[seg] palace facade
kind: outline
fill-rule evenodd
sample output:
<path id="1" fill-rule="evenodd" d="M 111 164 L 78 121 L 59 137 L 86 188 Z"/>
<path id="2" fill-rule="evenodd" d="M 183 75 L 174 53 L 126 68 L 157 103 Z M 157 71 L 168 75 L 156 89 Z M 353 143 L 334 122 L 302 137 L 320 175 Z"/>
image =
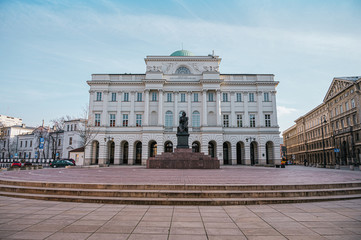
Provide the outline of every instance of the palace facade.
<path id="1" fill-rule="evenodd" d="M 280 163 L 280 141 L 276 107 L 276 87 L 278 83 L 272 74 L 221 74 L 219 70 L 221 58 L 212 54 L 205 56 L 196 56 L 187 50 L 181 50 L 173 53 L 169 56 L 149 56 L 145 58 L 146 70 L 145 74 L 93 74 L 91 80 L 87 82 L 90 87 L 89 110 L 89 117 L 92 128 L 91 142 L 85 148 L 85 165 L 98 164 L 138 164 L 145 165 L 148 158 L 165 151 L 171 153 L 177 144 L 176 134 L 180 116 L 184 111 L 189 118 L 189 144 L 195 152 L 202 152 L 219 158 L 221 164 L 270 165 Z"/>
<path id="2" fill-rule="evenodd" d="M 361 126 L 360 122 L 361 116 L 361 76 L 354 77 L 338 77 L 334 78 L 322 103 L 304 115 L 295 120 L 296 124 L 283 132 L 283 138 L 287 151 L 287 158 L 294 161 L 299 164 L 303 164 L 315 166 L 332 167 L 343 165 L 350 165 L 359 164 L 361 157 Z"/>

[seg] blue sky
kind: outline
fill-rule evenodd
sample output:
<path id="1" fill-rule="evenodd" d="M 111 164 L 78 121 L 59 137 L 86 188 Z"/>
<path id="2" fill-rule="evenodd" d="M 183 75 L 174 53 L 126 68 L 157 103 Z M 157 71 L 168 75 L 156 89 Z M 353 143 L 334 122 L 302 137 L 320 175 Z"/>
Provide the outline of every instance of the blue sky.
<path id="1" fill-rule="evenodd" d="M 22 118 L 28 126 L 39 126 L 44 118 L 46 123 L 53 119 L 67 115 L 80 118 L 82 110 L 88 102 L 88 86 L 85 82 L 90 79 L 92 73 L 145 73 L 144 57 L 148 55 L 169 55 L 183 46 L 197 55 L 207 55 L 213 51 L 223 59 L 220 68 L 221 73 L 275 73 L 275 80 L 280 82 L 277 88 L 278 120 L 281 132 L 294 124 L 294 120 L 321 103 L 333 78 L 341 76 L 361 76 L 361 1 L 304 0 L 296 1 L 227 1 L 186 0 L 160 1 L 61 0 L 63 1 L 44 0 L 34 1 L 0 0 L 0 114 Z"/>

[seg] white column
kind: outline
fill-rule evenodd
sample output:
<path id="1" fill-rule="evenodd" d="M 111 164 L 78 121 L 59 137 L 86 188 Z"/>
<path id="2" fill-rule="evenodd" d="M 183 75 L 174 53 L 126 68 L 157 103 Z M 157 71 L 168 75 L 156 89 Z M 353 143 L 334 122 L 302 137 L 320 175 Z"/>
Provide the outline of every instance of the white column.
<path id="1" fill-rule="evenodd" d="M 159 97 L 158 112 L 158 124 L 159 126 L 163 126 L 163 117 L 164 119 L 163 112 L 163 90 L 160 89 L 159 92 Z"/>
<path id="2" fill-rule="evenodd" d="M 117 99 L 117 106 L 116 110 L 117 109 L 119 113 L 118 122 L 117 121 L 116 125 L 121 126 L 122 126 L 122 100 L 121 95 L 122 97 L 122 91 L 118 91 L 117 96 L 118 94 Z"/>
<path id="3" fill-rule="evenodd" d="M 134 97 L 134 91 L 133 91 L 131 92 L 130 93 L 130 98 L 131 106 L 129 120 L 129 126 L 134 127 L 135 125 L 135 115 L 134 111 L 135 107 L 134 104 L 135 106 Z"/>
<path id="4" fill-rule="evenodd" d="M 230 125 L 232 127 L 236 127 L 236 121 L 235 106 L 234 108 L 235 102 L 234 104 L 235 100 L 235 92 L 230 92 L 230 99 L 231 111 L 230 122 L 231 120 Z"/>
<path id="5" fill-rule="evenodd" d="M 263 105 L 262 92 L 256 92 L 257 96 L 257 102 L 258 116 L 256 122 L 256 126 L 261 127 L 261 126 L 265 126 L 264 122 Z"/>
<path id="6" fill-rule="evenodd" d="M 144 115 L 144 126 L 148 126 L 149 124 L 149 91 L 147 88 L 145 91 L 144 108 L 145 106 Z"/>
<path id="7" fill-rule="evenodd" d="M 108 156 L 107 155 L 107 146 L 105 142 L 104 142 L 102 138 L 99 143 L 99 159 L 98 164 L 101 165 L 105 164 L 107 160 Z"/>
<path id="8" fill-rule="evenodd" d="M 115 141 L 114 142 L 115 146 L 114 153 L 114 165 L 118 165 L 120 164 L 121 152 L 121 147 L 120 143 L 119 143 Z"/>
<path id="9" fill-rule="evenodd" d="M 178 92 L 174 92 L 173 95 L 174 93 L 174 112 L 175 110 L 174 115 L 174 126 L 178 126 L 179 125 L 178 120 L 179 122 L 178 106 Z"/>
<path id="10" fill-rule="evenodd" d="M 135 149 L 134 142 L 128 142 L 129 146 L 128 144 L 128 165 L 133 165 L 135 160 L 136 155 L 135 151 L 136 151 Z"/>
<path id="11" fill-rule="evenodd" d="M 108 99 L 109 91 L 104 91 L 103 94 L 103 111 L 101 115 L 101 126 L 108 126 L 108 124 L 109 124 L 107 120 L 108 120 L 108 101 L 109 101 Z"/>
<path id="12" fill-rule="evenodd" d="M 249 101 L 248 96 L 248 92 L 244 92 L 244 96 L 243 100 L 244 104 L 244 120 L 243 124 L 245 127 L 249 127 L 250 126 L 249 121 L 248 103 Z M 247 157 L 247 154 L 246 155 Z"/>
<path id="13" fill-rule="evenodd" d="M 202 124 L 203 126 L 207 126 L 207 113 L 208 115 L 207 106 L 207 99 L 206 94 L 207 96 L 207 91 L 205 90 L 203 90 L 202 95 L 202 99 L 203 103 L 202 101 L 203 108 L 202 121 L 203 119 Z M 207 147 L 208 149 L 208 144 Z"/>
<path id="14" fill-rule="evenodd" d="M 187 113 L 189 121 L 189 125 L 191 125 L 192 121 L 191 116 L 192 118 L 192 115 L 191 110 L 192 112 L 191 105 L 191 91 L 188 91 L 187 94 L 188 94 L 188 98 L 187 109 L 188 113 Z"/>
<path id="15" fill-rule="evenodd" d="M 217 120 L 217 126 L 221 126 L 222 125 L 221 114 L 222 114 L 221 111 L 221 101 L 220 90 L 217 90 L 216 93 L 216 112 L 217 116 L 216 114 Z"/>
<path id="16" fill-rule="evenodd" d="M 276 91 L 272 91 L 271 93 L 271 97 L 273 113 L 271 116 L 271 126 L 278 126 L 277 115 L 276 95 Z"/>

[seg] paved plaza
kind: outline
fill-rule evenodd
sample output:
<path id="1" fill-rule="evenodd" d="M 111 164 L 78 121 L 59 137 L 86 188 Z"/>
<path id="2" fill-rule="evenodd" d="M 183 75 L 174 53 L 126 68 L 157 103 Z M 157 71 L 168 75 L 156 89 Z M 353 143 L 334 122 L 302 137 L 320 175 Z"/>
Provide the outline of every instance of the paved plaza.
<path id="1" fill-rule="evenodd" d="M 0 239 L 62 239 L 66 240 L 97 239 L 115 239 L 174 240 L 183 239 L 188 240 L 209 239 L 214 240 L 251 239 L 249 240 L 264 239 L 270 240 L 277 239 L 338 239 L 343 240 L 352 239 L 357 240 L 361 239 L 361 199 L 355 200 L 294 204 L 261 205 L 241 206 L 159 206 L 137 205 L 120 205 L 54 202 L 16 198 L 0 197 Z"/>
<path id="2" fill-rule="evenodd" d="M 357 240 L 361 239 L 361 199 L 307 203 L 227 206 L 176 206 L 130 205 L 63 202 L 35 200 L 0 196 L 0 239 L 121 239 L 171 240 L 184 239 L 221 239 L 225 240 L 240 239 L 307 239 L 353 239 Z M 237 166 L 229 167 L 225 166 L 217 170 L 179 170 L 147 169 L 141 166 L 114 166 L 107 168 L 43 169 L 39 170 L 4 171 L 0 172 L 0 179 L 29 181 L 118 184 L 225 184 L 264 185 L 268 184 L 283 185 L 357 182 L 361 182 L 361 171 L 327 169 L 298 166 L 289 166 L 284 169 L 276 168 Z"/>
<path id="3" fill-rule="evenodd" d="M 286 168 L 255 167 L 249 166 L 223 166 L 219 169 L 147 169 L 143 166 L 118 166 L 120 165 L 102 168 L 85 168 L 55 169 L 49 168 L 38 170 L 4 171 L 0 172 L 0 179 L 9 180 L 52 182 L 87 183 L 112 184 L 205 184 L 209 185 L 214 184 L 232 184 L 237 185 L 242 184 L 246 185 L 253 184 L 293 185 L 296 184 L 322 184 L 346 182 L 361 182 L 361 171 L 356 171 L 329 169 L 299 166 L 286 166 Z"/>

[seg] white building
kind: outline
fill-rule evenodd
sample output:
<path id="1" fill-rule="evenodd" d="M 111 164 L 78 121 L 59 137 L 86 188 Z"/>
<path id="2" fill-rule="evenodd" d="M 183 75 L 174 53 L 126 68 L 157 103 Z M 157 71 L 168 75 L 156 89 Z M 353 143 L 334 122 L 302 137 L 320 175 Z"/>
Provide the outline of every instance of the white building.
<path id="1" fill-rule="evenodd" d="M 7 116 L 5 115 L 1 115 L 0 113 L 0 128 L 3 127 L 7 127 L 9 126 L 20 125 L 18 126 L 22 125 L 22 119 L 14 117 Z"/>
<path id="2" fill-rule="evenodd" d="M 217 157 L 222 164 L 242 164 L 251 165 L 258 164 L 263 165 L 280 163 L 280 142 L 276 108 L 276 87 L 278 82 L 274 81 L 274 74 L 220 74 L 219 69 L 221 58 L 215 55 L 201 56 L 194 56 L 191 52 L 184 50 L 179 50 L 168 56 L 149 56 L 145 57 L 146 69 L 146 74 L 92 74 L 92 80 L 87 82 L 90 87 L 89 116 L 94 128 L 93 141 L 85 148 L 85 164 L 140 164 L 145 165 L 148 157 L 167 151 L 173 151 L 177 143 L 176 133 L 180 114 L 184 111 L 189 118 L 189 145 L 196 151 L 200 151 Z"/>
<path id="3" fill-rule="evenodd" d="M 84 119 L 76 119 L 72 120 L 68 120 L 64 122 L 64 131 L 62 149 L 62 154 L 63 158 L 68 158 L 70 157 L 69 152 L 75 149 L 77 149 L 84 146 L 84 141 L 82 138 L 82 133 L 84 130 Z"/>

